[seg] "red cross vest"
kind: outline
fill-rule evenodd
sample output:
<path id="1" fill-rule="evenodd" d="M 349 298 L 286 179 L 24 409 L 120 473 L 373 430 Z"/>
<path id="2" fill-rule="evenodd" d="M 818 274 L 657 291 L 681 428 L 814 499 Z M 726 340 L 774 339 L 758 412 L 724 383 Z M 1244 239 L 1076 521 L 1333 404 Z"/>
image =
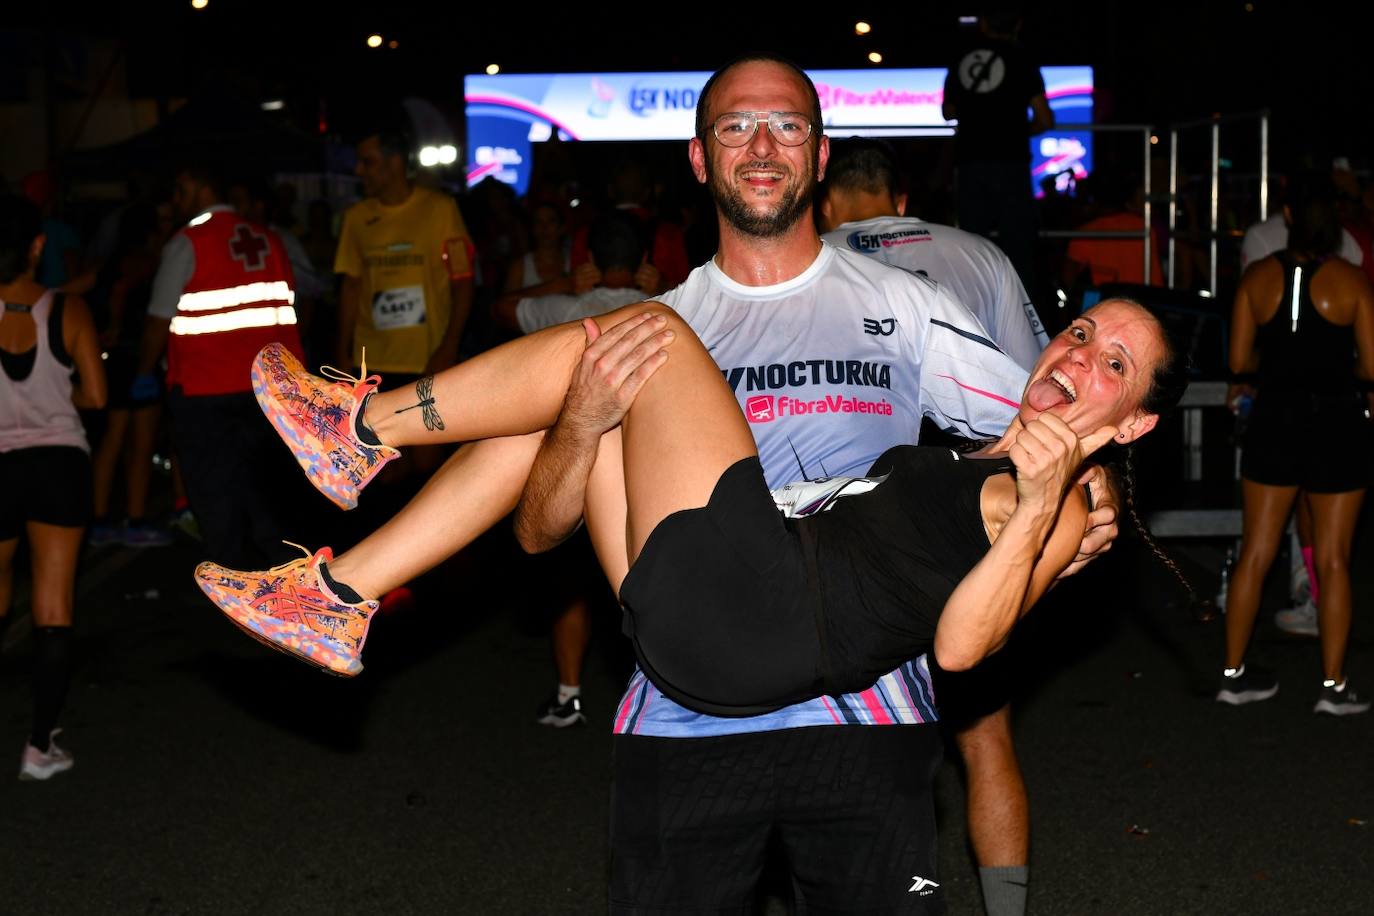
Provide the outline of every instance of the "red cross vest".
<path id="1" fill-rule="evenodd" d="M 228 210 L 202 214 L 181 230 L 193 245 L 195 266 L 179 300 L 177 313 L 171 321 L 167 350 L 169 387 L 179 386 L 187 396 L 229 394 L 249 391 L 251 364 L 259 350 L 270 342 L 283 342 L 299 359 L 304 357 L 296 327 L 292 271 L 284 248 L 274 232 Z"/>

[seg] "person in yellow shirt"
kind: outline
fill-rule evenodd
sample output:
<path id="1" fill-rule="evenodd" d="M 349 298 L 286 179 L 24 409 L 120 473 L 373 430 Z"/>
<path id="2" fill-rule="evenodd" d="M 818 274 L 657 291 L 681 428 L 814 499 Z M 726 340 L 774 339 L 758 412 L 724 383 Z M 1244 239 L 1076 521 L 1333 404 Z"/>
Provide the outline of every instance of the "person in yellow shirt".
<path id="1" fill-rule="evenodd" d="M 369 368 L 389 373 L 422 376 L 440 371 L 457 362 L 459 342 L 470 312 L 473 294 L 473 246 L 454 198 L 445 193 L 412 184 L 407 169 L 411 143 L 403 130 L 384 130 L 363 139 L 358 145 L 355 172 L 362 181 L 365 198 L 346 211 L 335 260 L 335 272 L 342 275 L 336 366 L 360 366 L 364 347 Z"/>

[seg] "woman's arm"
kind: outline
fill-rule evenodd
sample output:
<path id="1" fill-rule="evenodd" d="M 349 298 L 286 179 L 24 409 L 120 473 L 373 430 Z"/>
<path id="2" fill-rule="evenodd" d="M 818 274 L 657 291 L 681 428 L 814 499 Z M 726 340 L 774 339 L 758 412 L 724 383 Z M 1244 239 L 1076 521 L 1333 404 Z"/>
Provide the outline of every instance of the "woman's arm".
<path id="1" fill-rule="evenodd" d="M 68 296 L 64 304 L 63 327 L 63 336 L 79 377 L 79 385 L 73 392 L 73 402 L 77 407 L 87 409 L 99 409 L 105 407 L 107 400 L 107 383 L 98 336 L 91 313 L 82 299 L 75 296 Z"/>
<path id="2" fill-rule="evenodd" d="M 1374 384 L 1374 288 L 1362 271 L 1351 271 L 1355 283 L 1356 295 L 1354 326 L 1354 333 L 1358 357 L 1357 376 L 1367 384 Z M 1366 391 L 1367 405 L 1374 416 L 1374 387 Z"/>
<path id="3" fill-rule="evenodd" d="M 947 670 L 967 670 L 1003 645 L 1016 621 L 1040 598 L 1058 574 L 1072 561 L 1083 534 L 1087 516 L 1086 500 L 1076 486 L 1066 496 L 1065 489 L 1086 456 L 1110 439 L 1117 430 L 1106 427 L 1080 441 L 1062 421 L 1048 413 L 1027 426 L 1012 446 L 1011 456 L 1017 468 L 1017 504 L 988 551 L 954 590 L 943 610 L 936 629 L 934 648 L 938 663 Z"/>

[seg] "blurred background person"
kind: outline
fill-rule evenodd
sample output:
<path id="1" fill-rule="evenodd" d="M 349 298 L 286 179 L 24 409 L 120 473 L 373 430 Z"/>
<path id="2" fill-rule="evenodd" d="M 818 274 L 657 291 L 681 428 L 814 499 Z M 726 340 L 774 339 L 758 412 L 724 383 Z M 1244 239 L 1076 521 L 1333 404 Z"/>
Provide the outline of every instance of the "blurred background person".
<path id="1" fill-rule="evenodd" d="M 8 619 L 13 592 L 13 564 L 21 533 L 28 537 L 32 570 L 31 613 L 34 625 L 33 708 L 30 735 L 20 760 L 19 779 L 45 780 L 72 767 L 75 759 L 53 741 L 70 680 L 73 609 L 78 554 L 91 511 L 91 470 L 88 444 L 76 407 L 99 409 L 106 403 L 106 382 L 95 325 L 82 299 L 45 288 L 35 279 L 44 243 L 38 209 L 22 197 L 0 196 L 0 383 L 0 564 L 0 616 Z M 81 381 L 73 387 L 72 370 Z"/>
<path id="2" fill-rule="evenodd" d="M 148 522 L 148 500 L 153 458 L 162 411 L 162 390 L 156 382 L 136 386 L 138 352 L 161 250 L 171 230 L 170 203 L 165 217 L 149 204 L 135 204 L 121 211 L 116 247 L 99 272 L 91 294 L 92 309 L 97 316 L 110 390 L 105 428 L 94 453 L 92 544 L 97 546 L 118 541 L 133 547 L 162 546 L 172 542 L 170 531 Z M 112 516 L 116 475 L 122 460 L 124 472 L 123 504 L 124 522 L 116 525 Z"/>

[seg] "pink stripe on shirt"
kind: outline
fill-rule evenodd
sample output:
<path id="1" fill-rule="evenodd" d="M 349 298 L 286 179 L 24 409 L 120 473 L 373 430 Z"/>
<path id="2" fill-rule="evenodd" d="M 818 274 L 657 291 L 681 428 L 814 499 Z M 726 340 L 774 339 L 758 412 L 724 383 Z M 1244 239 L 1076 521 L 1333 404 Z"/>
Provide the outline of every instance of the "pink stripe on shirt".
<path id="1" fill-rule="evenodd" d="M 874 724 L 883 725 L 893 724 L 893 720 L 888 713 L 884 710 L 878 697 L 876 688 L 871 688 L 862 692 L 860 696 L 865 705 L 874 719 Z"/>
<path id="2" fill-rule="evenodd" d="M 1019 409 L 1020 403 L 1006 398 L 997 394 L 965 384 L 956 379 L 951 376 L 945 375 L 939 375 L 938 377 L 947 379 L 953 382 L 959 387 L 1007 405 L 1013 408 Z"/>

